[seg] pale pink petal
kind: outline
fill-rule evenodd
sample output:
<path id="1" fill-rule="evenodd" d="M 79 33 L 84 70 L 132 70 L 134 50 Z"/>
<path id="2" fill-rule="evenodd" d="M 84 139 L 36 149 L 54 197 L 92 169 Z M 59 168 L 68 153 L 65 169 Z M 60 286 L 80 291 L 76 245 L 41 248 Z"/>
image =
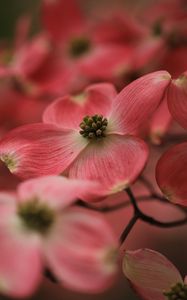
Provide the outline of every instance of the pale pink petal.
<path id="1" fill-rule="evenodd" d="M 156 171 L 156 176 L 157 182 L 160 188 L 167 199 L 175 203 L 187 206 L 187 183 L 186 185 L 187 179 L 187 143 L 182 143 L 172 147 L 168 151 L 164 153 L 160 159 L 157 164 Z"/>
<path id="2" fill-rule="evenodd" d="M 44 27 L 47 31 L 52 39 L 57 42 L 61 42 L 65 40 L 67 38 L 74 34 L 78 34 L 84 22 L 80 9 L 76 0 L 43 0 L 42 7 L 42 19 Z"/>
<path id="3" fill-rule="evenodd" d="M 179 272 L 173 264 L 164 256 L 158 252 L 147 249 L 142 249 L 134 251 L 126 251 L 123 261 L 123 271 L 125 275 L 130 281 L 133 287 L 141 297 L 142 299 L 147 300 L 164 300 L 167 298 L 163 295 L 164 291 L 168 293 L 172 286 L 180 282 L 182 282 L 182 278 Z"/>
<path id="4" fill-rule="evenodd" d="M 62 208 L 67 206 L 79 199 L 89 198 L 97 190 L 99 195 L 99 189 L 102 194 L 102 188 L 97 182 L 85 180 L 67 179 L 66 177 L 56 176 L 46 176 L 35 179 L 31 179 L 19 184 L 18 188 L 19 202 L 28 201 L 29 199 L 36 198 L 42 202 L 47 203 L 52 207 L 57 208 Z"/>
<path id="5" fill-rule="evenodd" d="M 99 213 L 93 212 L 89 210 L 76 208 L 71 208 L 68 210 L 64 211 L 50 237 L 46 240 L 45 249 L 45 255 L 51 270 L 64 285 L 74 290 L 90 293 L 100 292 L 108 287 L 113 283 L 117 270 L 117 251 L 118 243 L 110 227 L 103 217 Z"/>
<path id="6" fill-rule="evenodd" d="M 171 113 L 174 118 L 180 125 L 186 129 L 187 129 L 187 81 L 187 72 L 183 73 L 178 79 L 172 81 L 168 91 L 168 103 L 169 109 Z"/>
<path id="7" fill-rule="evenodd" d="M 164 136 L 167 132 L 170 126 L 172 121 L 172 117 L 169 111 L 167 102 L 167 98 L 166 95 L 164 99 L 161 103 L 153 115 L 150 122 L 150 133 L 149 133 L 151 140 L 153 143 L 158 145 L 161 143 Z"/>
<path id="8" fill-rule="evenodd" d="M 136 80 L 123 89 L 113 102 L 113 107 L 112 112 L 110 118 L 110 131 L 113 132 L 123 134 L 128 134 L 132 133 L 138 129 L 151 115 L 156 109 L 160 103 L 163 98 L 168 86 L 170 82 L 170 75 L 165 71 L 158 71 L 144 76 Z"/>
<path id="9" fill-rule="evenodd" d="M 0 225 L 0 288 L 0 292 L 4 294 L 9 296 L 20 297 L 24 297 L 28 296 L 33 293 L 34 293 L 41 279 L 42 269 L 42 262 L 40 254 L 40 242 L 38 238 L 33 235 L 25 234 L 19 230 L 21 225 L 15 215 L 10 216 L 8 213 L 8 218 L 1 220 Z"/>
<path id="10" fill-rule="evenodd" d="M 39 123 L 37 124 L 25 125 L 9 132 L 0 142 L 0 158 L 7 165 L 11 172 L 23 178 L 28 178 L 37 176 L 58 174 L 65 170 L 77 156 L 87 145 L 88 141 L 82 137 L 78 132 L 69 130 L 61 130 L 52 125 Z"/>
<path id="11" fill-rule="evenodd" d="M 18 20 L 16 24 L 15 37 L 15 41 L 14 41 L 16 49 L 17 49 L 22 46 L 26 41 L 29 35 L 29 32 L 31 28 L 31 17 L 28 15 L 22 15 Z"/>
<path id="12" fill-rule="evenodd" d="M 79 125 L 84 117 L 87 115 L 101 114 L 107 116 L 111 108 L 112 102 L 116 95 L 116 91 L 113 85 L 108 83 L 102 83 L 100 84 L 94 84 L 87 87 L 83 93 L 79 95 L 73 96 L 65 96 L 59 99 L 48 106 L 43 115 L 43 121 L 46 123 L 55 124 L 59 127 L 66 128 L 79 128 Z"/>
<path id="13" fill-rule="evenodd" d="M 108 193 L 112 193 L 123 189 L 135 180 L 143 169 L 147 160 L 148 156 L 148 149 L 145 143 L 141 140 L 137 138 L 128 136 L 120 136 L 110 135 L 102 140 L 91 143 L 88 146 L 78 157 L 72 164 L 69 169 L 69 174 L 70 178 L 89 179 L 98 181 L 102 184 L 108 189 Z"/>

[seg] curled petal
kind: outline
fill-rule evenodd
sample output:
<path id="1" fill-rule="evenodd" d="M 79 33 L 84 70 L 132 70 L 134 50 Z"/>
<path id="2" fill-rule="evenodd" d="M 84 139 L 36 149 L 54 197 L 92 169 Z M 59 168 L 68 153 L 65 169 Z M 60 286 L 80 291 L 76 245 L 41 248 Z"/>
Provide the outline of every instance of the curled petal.
<path id="1" fill-rule="evenodd" d="M 141 77 L 133 82 L 123 89 L 113 102 L 113 106 L 112 111 L 110 118 L 110 127 L 111 132 L 122 134 L 127 134 L 134 133 L 151 115 L 156 109 L 163 98 L 168 86 L 170 82 L 170 76 L 168 72 L 164 71 L 158 71 Z"/>
<path id="2" fill-rule="evenodd" d="M 48 203 L 52 207 L 57 209 L 65 207 L 69 205 L 79 199 L 89 198 L 89 195 L 94 194 L 94 191 L 99 189 L 102 190 L 99 184 L 95 182 L 86 180 L 78 180 L 68 179 L 64 177 L 58 176 L 47 176 L 28 180 L 18 185 L 18 191 L 19 201 L 24 202 L 22 201 L 27 201 L 33 198 L 37 198 L 40 202 Z"/>
<path id="3" fill-rule="evenodd" d="M 99 141 L 95 143 L 90 143 L 88 146 L 78 157 L 72 164 L 69 169 L 69 174 L 70 178 L 75 178 L 96 180 L 105 186 L 109 193 L 113 193 L 122 190 L 135 180 L 143 169 L 147 160 L 148 156 L 148 150 L 146 144 L 141 140 L 137 138 L 125 136 L 110 135 L 105 138 L 105 140 Z"/>
<path id="4" fill-rule="evenodd" d="M 161 157 L 157 164 L 156 171 L 156 176 L 157 182 L 160 188 L 167 199 L 175 203 L 187 206 L 187 186 L 186 182 L 187 172 L 187 143 L 181 143 L 171 148 L 166 152 Z"/>
<path id="5" fill-rule="evenodd" d="M 15 230 L 16 225 L 13 221 L 8 219 L 9 225 L 1 222 L 0 227 L 0 288 L 0 292 L 6 295 L 17 297 L 26 297 L 33 293 L 37 287 L 40 282 L 41 278 L 42 269 L 40 253 L 40 242 L 36 236 L 26 236 Z M 14 228 L 10 228 L 9 224 L 13 224 Z"/>
<path id="6" fill-rule="evenodd" d="M 59 127 L 64 128 L 79 128 L 79 125 L 84 117 L 87 115 L 101 114 L 107 116 L 111 108 L 112 102 L 116 95 L 116 91 L 113 85 L 108 83 L 104 83 L 100 84 L 94 84 L 89 86 L 82 94 L 75 96 L 65 96 L 59 99 L 48 106 L 43 115 L 43 121 L 46 123 L 55 124 Z"/>
<path id="7" fill-rule="evenodd" d="M 187 116 L 186 118 L 187 112 L 187 72 L 183 73 L 178 79 L 172 81 L 168 91 L 168 106 L 171 113 L 174 118 L 180 125 L 186 129 L 187 129 Z"/>
<path id="8" fill-rule="evenodd" d="M 141 249 L 134 251 L 126 251 L 123 261 L 123 271 L 125 275 L 130 281 L 133 287 L 142 299 L 149 300 L 164 300 L 166 299 L 163 293 L 169 291 L 173 285 L 175 285 L 180 282 L 183 282 L 181 276 L 179 272 L 173 264 L 164 256 L 158 252 L 147 249 Z"/>
<path id="9" fill-rule="evenodd" d="M 37 176 L 58 174 L 65 170 L 76 157 L 86 146 L 88 142 L 74 131 L 68 130 L 61 130 L 52 125 L 39 123 L 37 124 L 25 125 L 9 132 L 0 142 L 0 157 L 5 163 L 11 172 L 23 178 L 28 178 Z"/>
<path id="10" fill-rule="evenodd" d="M 110 227 L 103 217 L 99 213 L 88 211 L 85 209 L 73 208 L 69 208 L 59 220 L 53 232 L 46 242 L 45 247 L 45 255 L 51 270 L 53 271 L 57 278 L 61 280 L 63 284 L 72 289 L 83 292 L 93 293 L 100 292 L 108 287 L 113 283 L 117 270 L 117 250 L 118 244 Z"/>

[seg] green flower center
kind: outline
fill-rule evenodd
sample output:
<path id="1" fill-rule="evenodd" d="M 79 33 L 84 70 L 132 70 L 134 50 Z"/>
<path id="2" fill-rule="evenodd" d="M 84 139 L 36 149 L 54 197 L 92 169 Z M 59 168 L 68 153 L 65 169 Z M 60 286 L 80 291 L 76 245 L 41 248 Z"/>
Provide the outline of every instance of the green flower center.
<path id="1" fill-rule="evenodd" d="M 105 118 L 101 115 L 96 115 L 92 116 L 87 116 L 83 118 L 83 120 L 80 125 L 81 130 L 79 131 L 82 136 L 91 140 L 95 139 L 99 139 L 105 137 L 106 135 L 106 130 L 108 123 L 107 119 Z"/>
<path id="2" fill-rule="evenodd" d="M 70 55 L 75 58 L 79 57 L 88 52 L 91 46 L 90 40 L 86 38 L 82 37 L 79 37 L 74 39 L 70 42 L 69 51 Z"/>
<path id="3" fill-rule="evenodd" d="M 187 300 L 187 285 L 182 283 L 178 283 L 174 286 L 173 286 L 169 292 L 164 292 L 164 294 L 167 298 L 169 300 Z"/>
<path id="4" fill-rule="evenodd" d="M 31 230 L 33 230 L 42 234 L 45 234 L 51 226 L 53 224 L 55 215 L 53 210 L 46 205 L 47 204 L 42 203 L 36 198 L 28 202 L 23 203 L 19 205 L 18 210 L 18 214 L 21 219 L 26 227 Z"/>

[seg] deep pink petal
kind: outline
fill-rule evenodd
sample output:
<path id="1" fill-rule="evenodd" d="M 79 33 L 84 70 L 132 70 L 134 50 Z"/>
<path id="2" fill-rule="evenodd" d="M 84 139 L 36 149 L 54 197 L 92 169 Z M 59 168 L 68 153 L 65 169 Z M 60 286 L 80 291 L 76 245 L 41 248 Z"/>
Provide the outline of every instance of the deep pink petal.
<path id="1" fill-rule="evenodd" d="M 168 103 L 169 109 L 171 113 L 174 118 L 180 125 L 186 129 L 187 129 L 187 81 L 187 72 L 183 73 L 178 79 L 172 81 L 168 91 Z"/>
<path id="2" fill-rule="evenodd" d="M 61 130 L 52 125 L 39 123 L 37 124 L 25 125 L 9 132 L 0 142 L 0 159 L 5 162 L 11 172 L 23 178 L 27 178 L 45 175 L 59 174 L 70 165 L 70 164 L 86 146 L 88 142 L 86 139 L 82 138 L 80 134 L 74 131 L 68 130 Z"/>
<path id="3" fill-rule="evenodd" d="M 158 252 L 147 249 L 142 249 L 134 251 L 126 251 L 123 261 L 123 271 L 125 275 L 130 281 L 133 287 L 143 300 L 164 300 L 167 298 L 163 295 L 163 291 L 168 292 L 172 286 L 180 282 L 182 282 L 182 278 L 179 272 L 173 264 L 164 256 Z"/>
<path id="4" fill-rule="evenodd" d="M 187 206 L 187 186 L 186 182 L 187 174 L 187 143 L 182 143 L 172 147 L 168 151 L 164 153 L 160 159 L 157 164 L 156 171 L 156 176 L 157 182 L 160 188 L 167 199 L 175 203 Z"/>
<path id="5" fill-rule="evenodd" d="M 117 241 L 110 227 L 103 217 L 103 216 L 98 213 L 89 211 L 84 209 L 74 208 L 70 208 L 69 210 L 65 211 L 54 229 L 53 233 L 46 242 L 45 247 L 45 251 L 46 259 L 51 269 L 57 277 L 61 280 L 63 284 L 72 289 L 83 292 L 92 293 L 100 292 L 108 287 L 113 283 L 117 270 Z"/>
<path id="6" fill-rule="evenodd" d="M 164 99 L 161 103 L 153 115 L 150 122 L 150 135 L 151 141 L 155 144 L 159 144 L 161 143 L 164 136 L 167 132 L 170 126 L 172 121 L 172 117 L 169 111 L 167 102 L 167 98 L 166 95 Z"/>
<path id="7" fill-rule="evenodd" d="M 5 220 L 1 220 L 0 229 L 0 290 L 3 294 L 16 297 L 25 297 L 30 295 L 30 294 L 34 293 L 41 279 L 42 269 L 42 263 L 40 253 L 40 242 L 36 236 L 31 236 L 27 231 L 27 234 L 17 230 L 22 226 L 18 222 L 14 214 L 11 219 L 9 215 L 9 218 Z"/>
<path id="8" fill-rule="evenodd" d="M 69 205 L 79 199 L 88 199 L 97 190 L 99 196 L 99 190 L 103 191 L 100 186 L 97 182 L 85 180 L 67 179 L 66 177 L 56 176 L 46 176 L 35 179 L 31 179 L 24 182 L 19 185 L 18 188 L 19 201 L 28 201 L 29 199 L 36 198 L 42 202 L 47 203 L 52 207 L 57 209 L 65 207 Z"/>
<path id="9" fill-rule="evenodd" d="M 91 85 L 85 89 L 85 90 L 82 94 L 75 96 L 65 96 L 59 99 L 48 106 L 43 115 L 43 121 L 46 123 L 55 124 L 59 127 L 66 128 L 79 128 L 79 125 L 84 117 L 87 115 L 101 114 L 107 116 L 111 108 L 112 102 L 116 95 L 115 89 L 113 85 L 108 83 L 97 84 Z"/>
<path id="10" fill-rule="evenodd" d="M 111 132 L 115 132 L 123 134 L 128 134 L 132 133 L 138 129 L 151 115 L 155 110 L 163 98 L 168 86 L 170 82 L 170 75 L 165 71 L 158 71 L 144 76 L 136 80 L 123 89 L 113 102 L 113 106 L 112 113 L 110 118 L 111 126 Z"/>
<path id="11" fill-rule="evenodd" d="M 125 136 L 109 135 L 104 140 L 91 143 L 88 146 L 78 157 L 72 164 L 69 169 L 69 174 L 70 178 L 90 179 L 99 181 L 102 184 L 108 189 L 108 193 L 112 193 L 123 189 L 135 180 L 143 169 L 147 160 L 148 156 L 148 150 L 146 144 L 141 140 L 137 138 Z"/>
<path id="12" fill-rule="evenodd" d="M 48 32 L 50 36 L 53 40 L 57 42 L 61 42 L 73 34 L 78 34 L 82 26 L 83 20 L 82 13 L 81 15 L 80 9 L 76 0 L 43 0 L 42 9 L 42 18 L 44 27 Z"/>

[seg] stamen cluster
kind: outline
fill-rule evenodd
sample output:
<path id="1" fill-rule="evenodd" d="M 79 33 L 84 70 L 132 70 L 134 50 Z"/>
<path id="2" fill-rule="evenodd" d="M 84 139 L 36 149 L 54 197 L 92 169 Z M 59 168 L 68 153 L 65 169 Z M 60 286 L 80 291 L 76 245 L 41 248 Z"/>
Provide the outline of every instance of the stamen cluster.
<path id="1" fill-rule="evenodd" d="M 108 120 L 101 115 L 95 115 L 93 116 L 88 116 L 84 117 L 82 123 L 81 121 L 80 126 L 81 130 L 79 131 L 82 136 L 89 139 L 95 139 L 102 138 L 106 136 L 105 132 L 108 124 Z"/>
<path id="2" fill-rule="evenodd" d="M 18 213 L 19 216 L 24 223 L 25 226 L 29 229 L 34 230 L 40 233 L 46 233 L 46 232 L 52 224 L 54 220 L 54 215 L 53 210 L 48 207 L 44 204 L 40 203 L 37 198 L 34 199 L 28 202 L 24 203 L 19 206 Z"/>
<path id="3" fill-rule="evenodd" d="M 82 37 L 78 37 L 80 38 L 76 38 L 71 41 L 69 49 L 71 56 L 77 58 L 75 57 L 79 57 L 86 53 L 90 48 L 90 43 L 89 39 Z"/>
<path id="4" fill-rule="evenodd" d="M 173 286 L 169 292 L 165 292 L 164 294 L 168 299 L 169 300 L 187 300 L 187 285 L 182 283 L 178 283 L 174 286 Z"/>

